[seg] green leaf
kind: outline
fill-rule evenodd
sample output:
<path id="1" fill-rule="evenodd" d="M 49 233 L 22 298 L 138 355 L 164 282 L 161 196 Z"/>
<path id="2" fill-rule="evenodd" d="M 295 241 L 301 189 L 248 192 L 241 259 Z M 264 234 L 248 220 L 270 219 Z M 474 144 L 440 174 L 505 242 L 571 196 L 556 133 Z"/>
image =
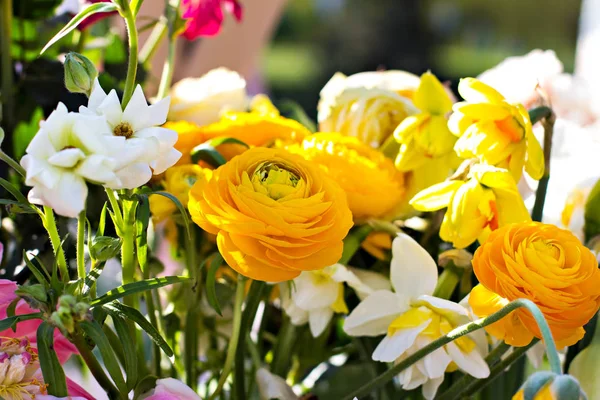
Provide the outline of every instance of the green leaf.
<path id="1" fill-rule="evenodd" d="M 44 114 L 42 108 L 37 107 L 32 114 L 30 121 L 26 122 L 20 122 L 16 127 L 13 133 L 13 154 L 15 159 L 18 160 L 24 155 L 27 147 L 38 131 L 40 122 L 44 119 Z"/>
<path id="2" fill-rule="evenodd" d="M 117 387 L 121 393 L 127 393 L 126 384 L 121 371 L 116 355 L 111 347 L 108 339 L 99 324 L 94 321 L 82 321 L 78 324 L 82 329 L 96 345 L 102 357 L 105 366 Z"/>
<path id="3" fill-rule="evenodd" d="M 127 377 L 127 382 L 126 382 L 128 390 L 133 389 L 137 383 L 138 377 L 138 371 L 136 347 L 132 335 L 132 333 L 125 319 L 113 313 L 107 308 L 109 305 L 104 308 L 110 313 L 113 320 L 114 326 L 118 336 L 121 341 L 125 360 L 125 365 L 124 365 Z"/>
<path id="4" fill-rule="evenodd" d="M 99 262 L 94 264 L 92 268 L 87 275 L 85 279 L 82 293 L 85 297 L 88 294 L 95 283 L 102 273 L 105 266 L 106 262 Z"/>
<path id="5" fill-rule="evenodd" d="M 47 49 L 72 31 L 84 20 L 88 17 L 98 13 L 104 13 L 116 11 L 118 10 L 118 6 L 113 3 L 107 3 L 103 2 L 94 4 L 88 7 L 83 10 L 69 21 L 44 47 L 41 51 L 40 55 L 44 53 Z"/>
<path id="6" fill-rule="evenodd" d="M 50 277 L 48 273 L 45 268 L 38 267 L 38 265 L 34 264 L 29 258 L 28 254 L 24 249 L 23 254 L 23 259 L 29 269 L 35 277 L 39 283 L 44 284 L 50 284 Z"/>
<path id="7" fill-rule="evenodd" d="M 147 267 L 148 255 L 147 233 L 150 217 L 150 207 L 147 195 L 140 195 L 139 198 L 140 201 L 136 211 L 136 242 L 138 262 L 142 271 L 145 271 Z"/>
<path id="8" fill-rule="evenodd" d="M 14 317 L 16 314 L 16 307 L 19 302 L 21 299 L 17 297 L 12 301 L 10 303 L 6 309 L 7 318 L 8 317 Z"/>
<path id="9" fill-rule="evenodd" d="M 39 360 L 43 375 L 44 381 L 48 386 L 48 394 L 54 396 L 61 398 L 68 396 L 65 373 L 61 365 L 53 348 L 54 342 L 54 333 L 55 327 L 46 322 L 42 322 L 37 330 L 37 345 Z"/>
<path id="10" fill-rule="evenodd" d="M 120 238 L 115 238 L 107 236 L 96 236 L 93 240 L 90 249 L 90 253 L 92 258 L 99 261 L 106 261 L 118 255 L 121 248 L 122 242 Z"/>
<path id="11" fill-rule="evenodd" d="M 212 139 L 197 146 L 191 151 L 191 158 L 193 163 L 198 163 L 199 161 L 203 161 L 216 168 L 226 163 L 225 159 L 216 148 L 217 147 L 224 144 L 238 144 L 248 148 L 249 146 L 241 140 L 229 137 L 221 137 Z"/>
<path id="12" fill-rule="evenodd" d="M 219 303 L 216 292 L 216 273 L 218 269 L 222 264 L 223 260 L 222 256 L 218 253 L 214 253 L 214 256 L 209 265 L 209 268 L 207 274 L 206 289 L 207 299 L 209 303 L 218 315 L 222 316 L 222 312 Z"/>
<path id="13" fill-rule="evenodd" d="M 106 215 L 108 207 L 108 202 L 105 202 L 102 210 L 100 216 L 98 227 L 96 234 L 98 236 L 104 236 L 105 227 L 106 223 Z"/>
<path id="14" fill-rule="evenodd" d="M 123 285 L 108 292 L 104 295 L 91 301 L 89 306 L 93 307 L 105 304 L 117 299 L 119 299 L 132 294 L 154 289 L 177 283 L 189 282 L 191 278 L 179 276 L 169 276 L 167 277 L 153 278 Z"/>
<path id="15" fill-rule="evenodd" d="M 149 336 L 163 351 L 167 356 L 172 357 L 173 355 L 173 351 L 154 326 L 137 310 L 133 308 L 116 301 L 102 306 L 110 315 L 118 315 L 119 317 L 134 321 L 140 328 L 146 332 Z"/>
<path id="16" fill-rule="evenodd" d="M 136 399 L 140 398 L 142 394 L 144 394 L 148 392 L 156 387 L 156 382 L 158 378 L 155 376 L 149 375 L 151 376 L 147 376 L 140 381 L 136 387 L 134 391 L 134 395 L 133 398 Z"/>
<path id="17" fill-rule="evenodd" d="M 182 204 L 177 197 L 167 192 L 161 191 L 155 191 L 150 194 L 160 195 L 169 199 L 175 204 L 183 219 L 187 236 L 189 238 L 191 237 L 190 226 L 191 222 L 190 222 L 186 208 Z"/>
<path id="18" fill-rule="evenodd" d="M 0 178 L 0 185 L 5 189 L 11 194 L 12 194 L 19 203 L 25 204 L 29 204 L 28 200 L 26 198 L 13 184 L 2 178 Z M 29 209 L 33 206 L 29 205 Z"/>
<path id="19" fill-rule="evenodd" d="M 6 318 L 0 321 L 0 332 L 1 332 L 10 328 L 14 331 L 18 322 L 35 319 L 41 319 L 43 315 L 40 311 L 39 313 L 34 313 L 18 315 Z"/>
<path id="20" fill-rule="evenodd" d="M 289 118 L 294 120 L 300 123 L 313 133 L 317 131 L 317 126 L 315 122 L 308 116 L 303 108 L 299 104 L 292 100 L 283 100 L 278 106 L 282 114 Z"/>

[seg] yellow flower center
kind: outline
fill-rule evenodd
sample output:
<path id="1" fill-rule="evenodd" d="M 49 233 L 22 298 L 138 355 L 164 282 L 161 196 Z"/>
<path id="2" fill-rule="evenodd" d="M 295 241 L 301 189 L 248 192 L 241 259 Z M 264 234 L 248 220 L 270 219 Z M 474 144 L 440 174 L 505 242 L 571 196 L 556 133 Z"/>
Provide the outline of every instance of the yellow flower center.
<path id="1" fill-rule="evenodd" d="M 509 137 L 512 142 L 518 142 L 522 140 L 524 136 L 525 130 L 513 116 L 511 116 L 499 121 L 495 121 L 496 126 L 507 136 Z"/>
<path id="2" fill-rule="evenodd" d="M 265 162 L 258 166 L 252 177 L 252 183 L 255 190 L 266 195 L 274 200 L 278 200 L 295 192 L 298 183 L 302 180 L 297 173 L 289 170 L 288 167 L 269 162 Z"/>
<path id="3" fill-rule="evenodd" d="M 554 260 L 559 260 L 561 254 L 561 250 L 556 244 L 551 241 L 545 240 L 536 240 L 532 242 L 533 249 L 534 248 L 538 254 L 538 255 L 542 255 L 550 258 Z"/>
<path id="4" fill-rule="evenodd" d="M 113 134 L 116 136 L 122 136 L 128 139 L 132 136 L 134 132 L 132 127 L 129 123 L 125 122 L 122 122 L 116 126 L 113 130 Z"/>

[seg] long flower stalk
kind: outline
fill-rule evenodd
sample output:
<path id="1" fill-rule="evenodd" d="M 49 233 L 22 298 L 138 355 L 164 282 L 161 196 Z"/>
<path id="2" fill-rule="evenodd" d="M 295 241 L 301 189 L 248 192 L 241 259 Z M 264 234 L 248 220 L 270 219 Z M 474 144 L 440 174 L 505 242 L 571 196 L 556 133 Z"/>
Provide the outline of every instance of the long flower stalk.
<path id="1" fill-rule="evenodd" d="M 543 150 L 545 166 L 545 170 L 543 175 L 538 184 L 536 191 L 535 201 L 532 213 L 532 220 L 538 222 L 542 220 L 545 201 L 550 175 L 550 171 L 551 153 L 553 137 L 554 125 L 556 117 L 554 113 L 550 110 L 548 115 L 543 118 L 542 122 L 544 129 L 544 137 Z"/>
<path id="2" fill-rule="evenodd" d="M 123 96 L 122 103 L 123 110 L 126 107 L 133 94 L 135 88 L 138 63 L 138 34 L 135 22 L 135 16 L 128 2 L 124 2 L 121 14 L 125 21 L 128 36 L 129 48 L 129 56 L 127 74 Z"/>
<path id="3" fill-rule="evenodd" d="M 13 14 L 13 0 L 0 0 L 0 14 L 1 18 L 0 23 L 1 28 L 0 33 L 0 45 L 1 63 L 0 68 L 2 72 L 0 89 L 2 94 L 1 98 L 2 110 L 1 114 L 3 126 L 7 127 L 9 131 L 13 129 L 14 109 L 14 96 L 13 92 L 14 88 L 13 75 L 13 62 L 11 54 L 12 26 Z"/>
<path id="4" fill-rule="evenodd" d="M 163 71 L 158 91 L 157 98 L 161 99 L 167 96 L 169 92 L 173 78 L 175 63 L 177 36 L 176 27 L 179 7 L 182 0 L 167 0 L 166 14 L 169 35 L 168 50 L 168 54 L 164 64 Z"/>
<path id="5" fill-rule="evenodd" d="M 82 287 L 83 286 L 86 274 L 85 265 L 84 241 L 85 239 L 86 212 L 86 211 L 85 210 L 81 211 L 78 217 L 77 234 L 77 245 L 76 259 L 78 278 L 81 282 Z"/>

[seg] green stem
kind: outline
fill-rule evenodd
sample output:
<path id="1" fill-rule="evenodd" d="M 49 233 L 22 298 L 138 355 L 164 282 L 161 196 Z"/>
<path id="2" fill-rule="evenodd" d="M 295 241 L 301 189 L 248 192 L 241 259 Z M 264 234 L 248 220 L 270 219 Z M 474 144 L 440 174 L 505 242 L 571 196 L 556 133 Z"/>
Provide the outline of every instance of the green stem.
<path id="1" fill-rule="evenodd" d="M 501 309 L 485 318 L 482 318 L 470 323 L 457 327 L 446 335 L 437 339 L 397 364 L 378 377 L 371 381 L 352 393 L 344 397 L 344 399 L 350 400 L 356 397 L 360 398 L 367 395 L 392 379 L 398 374 L 432 352 L 458 338 L 480 329 L 493 323 L 498 321 L 517 309 L 523 307 L 529 310 L 535 320 L 542 335 L 546 348 L 547 355 L 553 372 L 561 374 L 562 370 L 557 350 L 549 327 L 542 313 L 535 303 L 527 299 L 518 299 L 511 302 Z"/>
<path id="2" fill-rule="evenodd" d="M 145 292 L 145 298 L 149 319 L 151 324 L 155 327 L 162 337 L 164 337 L 164 331 L 159 324 L 156 314 L 156 308 L 154 300 L 154 294 L 155 290 L 150 290 Z M 162 355 L 161 350 L 156 343 L 152 342 L 152 359 L 154 371 L 153 372 L 155 375 L 160 377 L 162 375 L 161 360 Z M 149 268 L 148 264 L 142 271 L 145 280 L 150 278 Z"/>
<path id="3" fill-rule="evenodd" d="M 545 170 L 543 175 L 538 184 L 534 206 L 532 212 L 532 221 L 542 221 L 545 201 L 550 175 L 551 150 L 552 148 L 553 132 L 555 120 L 555 115 L 550 109 L 550 115 L 545 117 L 542 122 L 544 127 L 544 141 L 543 150 L 545 166 Z"/>
<path id="4" fill-rule="evenodd" d="M 162 16 L 153 29 L 150 35 L 144 44 L 140 52 L 139 58 L 140 64 L 146 64 L 153 56 L 157 50 L 162 40 L 165 36 L 167 32 L 167 19 Z"/>
<path id="5" fill-rule="evenodd" d="M 115 227 L 120 237 L 122 235 L 121 231 L 123 226 L 123 215 L 117 199 L 115 195 L 115 191 L 112 189 L 106 188 L 105 191 L 112 209 L 113 214 L 116 221 L 115 221 L 118 226 Z"/>
<path id="6" fill-rule="evenodd" d="M 64 252 L 59 234 L 57 228 L 53 210 L 48 206 L 43 206 L 44 212 L 43 224 L 48 233 L 53 248 L 56 261 L 60 271 L 63 282 L 67 282 L 69 279 L 69 272 Z"/>
<path id="7" fill-rule="evenodd" d="M 178 12 L 181 0 L 168 0 L 167 11 L 167 17 L 169 32 L 168 55 L 165 62 L 157 96 L 158 99 L 162 99 L 168 95 L 170 89 L 174 71 L 177 37 L 176 27 L 178 15 Z"/>
<path id="8" fill-rule="evenodd" d="M 6 163 L 18 173 L 23 177 L 26 177 L 26 172 L 24 168 L 17 162 L 12 158 L 5 153 L 4 151 L 0 150 L 0 160 L 4 161 Z"/>
<path id="9" fill-rule="evenodd" d="M 86 213 L 85 208 L 80 213 L 78 217 L 77 234 L 76 259 L 78 278 L 81 282 L 82 288 L 86 277 L 85 262 L 85 255 L 84 248 L 86 217 Z"/>
<path id="10" fill-rule="evenodd" d="M 214 400 L 222 390 L 228 376 L 232 369 L 239 340 L 242 316 L 242 310 L 245 288 L 245 282 L 246 278 L 240 274 L 238 277 L 235 299 L 234 308 L 233 325 L 231 338 L 228 346 L 225 363 L 217 384 L 215 391 L 210 395 L 209 400 Z"/>
<path id="11" fill-rule="evenodd" d="M 196 390 L 198 378 L 197 366 L 198 344 L 200 336 L 198 330 L 198 326 L 202 326 L 202 315 L 199 309 L 199 296 L 202 292 L 202 275 L 198 270 L 198 265 L 196 259 L 196 237 L 194 228 L 190 226 L 189 235 L 186 235 L 186 262 L 189 276 L 195 281 L 195 286 L 196 293 L 191 293 L 191 303 L 190 308 L 186 317 L 186 323 L 184 333 L 184 362 L 186 373 L 186 380 L 188 385 L 194 390 Z"/>
<path id="12" fill-rule="evenodd" d="M 371 225 L 365 224 L 351 231 L 344 240 L 344 244 L 342 256 L 338 262 L 341 264 L 347 265 L 353 256 L 358 250 L 363 242 L 366 238 L 374 229 Z"/>
<path id="13" fill-rule="evenodd" d="M 102 368 L 96 357 L 89 348 L 82 337 L 78 336 L 73 338 L 73 342 L 77 348 L 83 360 L 98 383 L 107 393 L 109 399 L 122 399 L 121 395 L 119 391 L 108 377 Z"/>
<path id="14" fill-rule="evenodd" d="M 137 201 L 122 199 L 123 218 L 121 256 L 122 272 L 122 283 L 125 284 L 133 283 L 135 279 L 136 260 L 135 253 L 135 228 Z M 136 308 L 137 302 L 137 295 L 126 296 L 123 300 L 126 305 Z"/>
<path id="15" fill-rule="evenodd" d="M 12 30 L 13 8 L 13 0 L 0 0 L 1 6 L 0 12 L 1 16 L 0 46 L 1 62 L 0 68 L 2 72 L 1 77 L 2 111 L 1 115 L 3 124 L 10 133 L 13 129 L 14 115 L 14 93 L 13 70 L 13 63 L 11 51 Z"/>
<path id="16" fill-rule="evenodd" d="M 138 13 L 141 7 L 144 0 L 131 0 L 130 7 L 135 17 Z"/>
<path id="17" fill-rule="evenodd" d="M 88 35 L 88 30 L 83 30 L 79 31 L 79 38 L 78 38 L 75 51 L 81 54 L 85 49 L 85 43 L 87 39 Z"/>
<path id="18" fill-rule="evenodd" d="M 291 359 L 292 349 L 295 343 L 296 335 L 296 327 L 291 322 L 290 318 L 285 314 L 282 326 L 279 332 L 271 366 L 271 371 L 275 374 L 284 378 L 286 378 L 286 368 Z"/>
<path id="19" fill-rule="evenodd" d="M 437 285 L 433 294 L 433 296 L 445 299 L 450 299 L 456 287 L 460 281 L 462 275 L 462 271 L 458 267 L 457 268 L 451 260 L 446 266 L 443 271 L 440 275 Z"/>
<path id="20" fill-rule="evenodd" d="M 125 109 L 133 94 L 135 88 L 138 62 L 138 36 L 137 29 L 135 25 L 135 17 L 128 3 L 126 2 L 126 7 L 121 11 L 122 15 L 125 20 L 128 35 L 129 47 L 129 56 L 127 74 L 123 96 L 122 103 L 122 108 Z"/>

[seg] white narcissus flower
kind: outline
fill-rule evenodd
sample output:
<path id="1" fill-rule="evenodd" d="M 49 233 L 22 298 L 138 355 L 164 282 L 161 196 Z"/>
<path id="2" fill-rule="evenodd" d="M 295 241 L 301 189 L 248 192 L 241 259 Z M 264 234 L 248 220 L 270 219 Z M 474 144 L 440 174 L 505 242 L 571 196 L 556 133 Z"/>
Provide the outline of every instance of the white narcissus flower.
<path id="1" fill-rule="evenodd" d="M 76 217 L 84 208 L 88 191 L 85 180 L 95 183 L 120 182 L 114 171 L 118 162 L 112 157 L 110 144 L 104 135 L 109 129 L 103 117 L 95 116 L 84 116 L 74 113 L 69 113 L 64 104 L 59 103 L 57 109 L 44 121 L 40 125 L 40 129 L 26 149 L 26 154 L 21 160 L 21 164 L 26 171 L 26 185 L 33 187 L 28 194 L 29 201 L 34 204 L 50 206 L 57 214 L 69 217 Z"/>
<path id="2" fill-rule="evenodd" d="M 438 276 L 436 263 L 426 251 L 408 235 L 401 233 L 394 239 L 392 247 L 391 280 L 394 291 L 386 290 L 375 291 L 359 304 L 346 319 L 343 329 L 351 336 L 374 336 L 385 335 L 372 355 L 373 360 L 384 362 L 399 362 L 460 325 L 471 322 L 467 309 L 453 302 L 432 296 L 437 283 Z M 445 372 L 456 366 L 467 373 L 479 379 L 489 376 L 489 369 L 483 357 L 487 350 L 485 335 L 481 330 L 455 340 L 431 353 L 399 374 L 399 380 L 406 391 L 422 386 L 423 396 L 429 400 L 433 398 L 444 378 Z"/>
<path id="3" fill-rule="evenodd" d="M 104 117 L 110 128 L 107 134 L 111 138 L 110 142 L 118 164 L 116 170 L 118 179 L 104 185 L 114 189 L 131 189 L 139 187 L 148 182 L 153 174 L 160 174 L 173 165 L 179 160 L 182 154 L 173 147 L 179 137 L 175 131 L 160 127 L 166 120 L 170 101 L 168 97 L 163 99 L 149 106 L 140 85 L 137 86 L 132 96 L 124 111 L 114 89 L 107 95 L 96 79 L 87 107 L 83 106 L 79 110 L 82 115 L 99 115 Z"/>
<path id="4" fill-rule="evenodd" d="M 168 117 L 170 121 L 186 120 L 201 126 L 210 124 L 219 121 L 221 114 L 225 111 L 245 111 L 248 105 L 248 99 L 246 91 L 246 81 L 236 72 L 223 68 L 216 68 L 199 78 L 186 78 L 174 84 L 170 92 L 172 99 Z"/>
<path id="5" fill-rule="evenodd" d="M 344 283 L 346 283 L 356 291 L 358 296 L 363 298 L 377 289 L 390 287 L 389 281 L 381 275 L 367 271 L 357 272 L 372 286 L 367 286 L 353 271 L 341 264 L 335 264 L 322 270 L 302 272 L 298 277 L 294 279 L 291 286 L 287 282 L 280 284 L 282 307 L 294 325 L 302 325 L 308 322 L 313 337 L 318 337 L 324 330 L 335 313 L 348 313 L 348 309 L 344 299 Z"/>

